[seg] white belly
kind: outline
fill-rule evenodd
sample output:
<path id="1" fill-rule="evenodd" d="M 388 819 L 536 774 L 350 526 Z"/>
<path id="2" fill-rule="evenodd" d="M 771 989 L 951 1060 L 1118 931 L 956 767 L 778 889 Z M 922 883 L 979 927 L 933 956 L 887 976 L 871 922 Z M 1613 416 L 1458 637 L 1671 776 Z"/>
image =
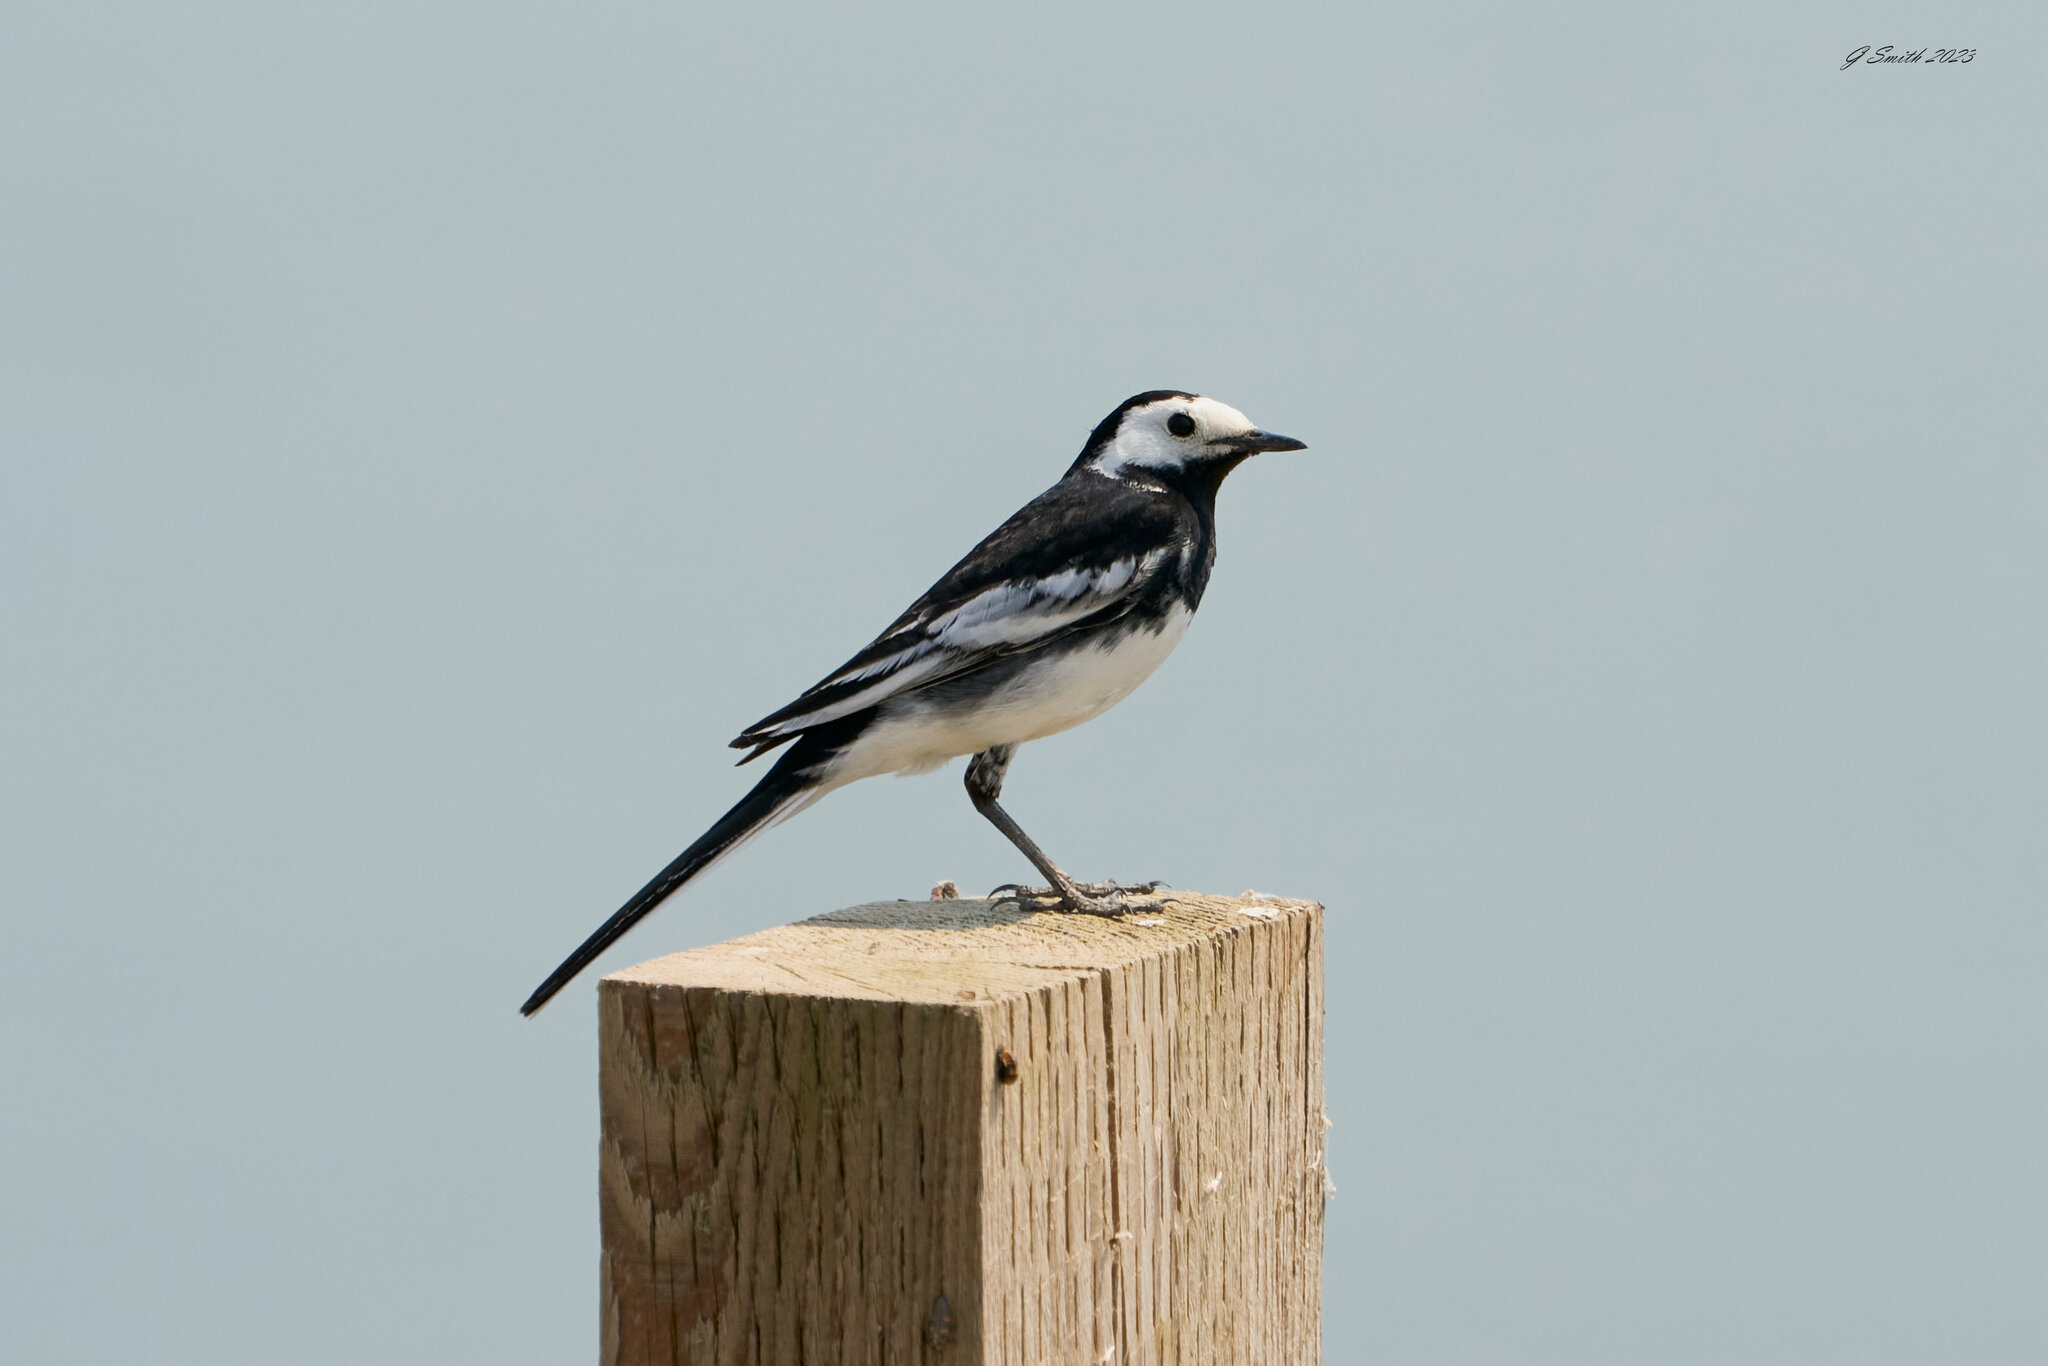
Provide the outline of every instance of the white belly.
<path id="1" fill-rule="evenodd" d="M 1018 744 L 1064 731 L 1095 717 L 1127 696 L 1155 670 L 1179 643 L 1192 614 L 1177 609 L 1158 631 L 1137 630 L 1110 643 L 1068 651 L 1048 658 L 1018 675 L 974 708 L 940 708 L 909 697 L 901 708 L 883 716 L 849 747 L 833 775 L 834 785 L 887 772 L 912 773 L 928 771 L 959 755 L 973 754 L 1000 744 Z"/>

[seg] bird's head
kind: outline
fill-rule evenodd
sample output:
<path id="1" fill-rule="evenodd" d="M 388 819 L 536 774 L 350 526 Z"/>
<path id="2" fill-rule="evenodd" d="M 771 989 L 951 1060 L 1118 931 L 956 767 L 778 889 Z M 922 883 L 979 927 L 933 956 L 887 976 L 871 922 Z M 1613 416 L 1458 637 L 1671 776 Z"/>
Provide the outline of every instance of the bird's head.
<path id="1" fill-rule="evenodd" d="M 1136 470 L 1171 476 L 1177 474 L 1206 475 L 1217 480 L 1244 459 L 1259 452 L 1305 450 L 1304 442 L 1258 429 L 1243 413 L 1217 400 L 1178 391 L 1161 390 L 1142 393 L 1124 401 L 1095 428 L 1075 467 L 1091 466 L 1113 476 Z"/>

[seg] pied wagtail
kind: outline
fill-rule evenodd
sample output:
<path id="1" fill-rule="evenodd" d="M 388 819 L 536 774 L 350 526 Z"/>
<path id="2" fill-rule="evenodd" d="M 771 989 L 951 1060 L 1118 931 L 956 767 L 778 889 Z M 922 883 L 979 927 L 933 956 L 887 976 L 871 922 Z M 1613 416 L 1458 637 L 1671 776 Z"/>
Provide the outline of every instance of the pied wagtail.
<path id="1" fill-rule="evenodd" d="M 790 746 L 754 788 L 598 929 L 536 989 L 520 1010 L 530 1016 L 638 921 L 699 873 L 752 837 L 849 782 L 883 773 L 925 773 L 960 755 L 972 755 L 964 780 L 972 802 L 1052 884 L 1018 893 L 1053 897 L 1062 911 L 1115 915 L 1127 908 L 1116 884 L 1077 884 L 1050 860 L 997 802 L 1006 770 L 1019 744 L 1066 730 L 1107 710 L 1147 678 L 1178 643 L 1203 595 L 1215 557 L 1214 502 L 1222 478 L 1253 453 L 1304 449 L 1304 442 L 1262 431 L 1228 404 L 1178 391 L 1138 393 L 1099 423 L 1065 475 L 986 538 L 868 646 L 793 702 L 751 726 L 732 742 L 748 762 L 785 744 Z"/>

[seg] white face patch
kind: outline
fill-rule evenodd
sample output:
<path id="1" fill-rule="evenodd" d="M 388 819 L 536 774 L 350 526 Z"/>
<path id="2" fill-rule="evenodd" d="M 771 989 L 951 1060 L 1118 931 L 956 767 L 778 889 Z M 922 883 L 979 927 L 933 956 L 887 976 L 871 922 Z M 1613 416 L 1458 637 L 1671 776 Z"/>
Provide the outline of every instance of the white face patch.
<path id="1" fill-rule="evenodd" d="M 1113 442 L 1099 455 L 1098 466 L 1112 476 L 1125 467 L 1171 471 L 1213 453 L 1211 442 L 1243 435 L 1257 429 L 1247 417 L 1233 407 L 1208 397 L 1162 399 L 1125 412 Z M 1193 422 L 1193 428 L 1186 437 L 1174 434 L 1173 427 L 1177 416 Z"/>

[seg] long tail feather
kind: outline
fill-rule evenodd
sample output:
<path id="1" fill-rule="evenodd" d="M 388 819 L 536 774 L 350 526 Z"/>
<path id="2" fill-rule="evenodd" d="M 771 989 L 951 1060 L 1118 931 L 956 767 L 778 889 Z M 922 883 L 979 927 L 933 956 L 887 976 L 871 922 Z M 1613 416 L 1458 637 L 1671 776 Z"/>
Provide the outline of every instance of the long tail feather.
<path id="1" fill-rule="evenodd" d="M 532 1016 L 611 945 L 684 884 L 756 834 L 800 811 L 828 791 L 809 764 L 789 762 L 800 757 L 793 750 L 723 817 L 623 905 L 550 974 L 519 1009 L 523 1016 Z"/>

